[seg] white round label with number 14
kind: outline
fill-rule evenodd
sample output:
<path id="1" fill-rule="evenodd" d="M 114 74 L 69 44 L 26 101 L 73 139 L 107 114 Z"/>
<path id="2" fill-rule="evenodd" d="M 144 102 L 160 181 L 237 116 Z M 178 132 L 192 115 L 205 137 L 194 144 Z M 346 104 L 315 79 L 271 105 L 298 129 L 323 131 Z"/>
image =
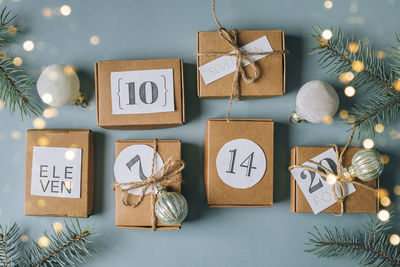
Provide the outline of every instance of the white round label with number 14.
<path id="1" fill-rule="evenodd" d="M 224 144 L 218 153 L 216 161 L 217 172 L 222 181 L 229 186 L 240 189 L 244 189 L 249 188 L 257 184 L 264 176 L 266 169 L 266 157 L 261 147 L 251 140 L 245 139 L 235 139 Z"/>

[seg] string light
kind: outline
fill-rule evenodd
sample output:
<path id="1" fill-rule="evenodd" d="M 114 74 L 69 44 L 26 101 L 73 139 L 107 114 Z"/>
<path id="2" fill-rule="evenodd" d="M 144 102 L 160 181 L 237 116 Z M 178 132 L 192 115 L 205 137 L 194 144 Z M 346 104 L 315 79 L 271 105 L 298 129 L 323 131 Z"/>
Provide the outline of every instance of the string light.
<path id="1" fill-rule="evenodd" d="M 352 69 L 356 72 L 362 72 L 365 68 L 365 67 L 362 61 L 358 60 L 357 60 L 353 62 L 352 63 Z"/>
<path id="2" fill-rule="evenodd" d="M 100 38 L 97 36 L 91 36 L 90 39 L 90 43 L 95 46 L 99 44 L 100 42 Z"/>
<path id="3" fill-rule="evenodd" d="M 341 74 L 340 73 L 339 80 L 343 83 L 347 83 L 351 82 L 354 78 L 354 74 L 351 72 L 346 72 Z"/>
<path id="4" fill-rule="evenodd" d="M 57 233 L 58 233 L 62 232 L 63 228 L 63 224 L 59 222 L 55 222 L 54 224 L 53 222 L 53 230 Z"/>
<path id="5" fill-rule="evenodd" d="M 13 64 L 18 67 L 19 66 L 21 66 L 23 62 L 23 60 L 19 57 L 15 57 L 13 60 Z"/>
<path id="6" fill-rule="evenodd" d="M 329 0 L 328 0 L 324 2 L 324 7 L 327 9 L 331 9 L 333 6 L 333 2 Z"/>
<path id="7" fill-rule="evenodd" d="M 378 215 L 378 219 L 383 222 L 388 221 L 390 219 L 390 215 L 389 211 L 388 211 L 384 209 L 380 211 L 379 211 Z"/>
<path id="8" fill-rule="evenodd" d="M 358 43 L 354 42 L 351 42 L 348 46 L 348 48 L 349 52 L 353 53 L 357 53 L 359 49 L 359 47 Z"/>
<path id="9" fill-rule="evenodd" d="M 394 246 L 396 246 L 400 244 L 400 236 L 397 234 L 392 234 L 389 239 L 390 243 Z"/>
<path id="10" fill-rule="evenodd" d="M 374 141 L 372 139 L 368 138 L 363 141 L 363 145 L 365 149 L 372 149 L 374 146 Z"/>
<path id="11" fill-rule="evenodd" d="M 33 51 L 33 50 L 35 46 L 33 41 L 29 40 L 28 40 L 24 42 L 23 44 L 23 48 L 25 51 L 29 51 L 27 52 Z"/>
<path id="12" fill-rule="evenodd" d="M 68 5 L 64 5 L 60 7 L 60 11 L 61 15 L 65 16 L 69 16 L 71 13 L 71 7 Z"/>
<path id="13" fill-rule="evenodd" d="M 323 32 L 322 30 L 322 38 L 326 40 L 330 40 L 332 38 L 333 34 L 331 30 L 327 29 L 326 28 Z"/>
<path id="14" fill-rule="evenodd" d="M 356 92 L 355 88 L 351 86 L 347 86 L 344 91 L 345 95 L 348 97 L 352 97 L 354 96 Z"/>
<path id="15" fill-rule="evenodd" d="M 45 248 L 49 246 L 50 244 L 50 240 L 47 236 L 43 236 L 39 238 L 38 241 L 38 245 L 43 248 Z"/>
<path id="16" fill-rule="evenodd" d="M 379 123 L 375 125 L 375 131 L 378 133 L 382 133 L 384 130 L 384 125 L 383 125 Z"/>

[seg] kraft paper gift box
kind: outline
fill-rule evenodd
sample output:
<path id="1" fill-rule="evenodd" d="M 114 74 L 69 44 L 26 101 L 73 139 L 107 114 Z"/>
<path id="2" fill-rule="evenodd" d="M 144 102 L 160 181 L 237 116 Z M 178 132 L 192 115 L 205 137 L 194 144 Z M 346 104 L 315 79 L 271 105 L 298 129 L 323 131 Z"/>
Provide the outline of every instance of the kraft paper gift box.
<path id="1" fill-rule="evenodd" d="M 274 136 L 274 122 L 269 119 L 230 119 L 229 123 L 226 119 L 210 119 L 207 123 L 204 148 L 204 181 L 208 207 L 248 207 L 257 206 L 270 207 L 273 203 L 273 190 Z"/>
<path id="2" fill-rule="evenodd" d="M 180 59 L 152 59 L 150 60 L 131 60 L 109 61 L 102 61 L 95 63 L 95 82 L 97 109 L 97 120 L 100 127 L 112 129 L 144 129 L 163 128 L 185 124 L 184 88 L 183 71 L 183 61 Z"/>
<path id="3" fill-rule="evenodd" d="M 86 217 L 91 213 L 93 204 L 94 186 L 94 133 L 89 130 L 63 130 L 28 130 L 26 138 L 26 171 L 25 194 L 25 215 L 34 216 Z"/>
<path id="4" fill-rule="evenodd" d="M 146 194 L 142 202 L 136 207 L 125 206 L 122 201 L 122 193 L 120 189 L 115 189 L 115 202 L 116 224 L 116 228 L 139 229 L 152 229 L 151 218 L 152 210 L 151 199 L 151 192 Z M 177 140 L 158 140 L 157 151 L 164 163 L 170 158 L 174 160 L 181 160 L 181 141 Z M 147 145 L 153 150 L 154 140 L 117 140 L 115 146 L 115 159 L 125 149 L 133 145 Z M 166 225 L 157 220 L 157 230 L 177 230 L 181 228 L 181 224 L 177 225 Z M 181 192 L 181 183 L 172 183 L 167 186 L 168 191 Z M 128 194 L 127 203 L 132 204 L 137 202 L 139 198 L 139 195 Z M 151 166 L 152 156 L 152 152 L 149 152 L 150 156 L 146 158 L 141 158 L 141 164 L 145 165 L 145 161 L 149 161 Z M 143 188 L 138 188 L 140 192 Z M 132 155 L 133 158 L 136 155 Z M 180 173 L 176 175 L 181 175 Z"/>
<path id="5" fill-rule="evenodd" d="M 260 59 L 255 62 L 261 72 L 260 77 L 252 83 L 247 83 L 240 79 L 240 84 L 241 88 L 240 93 L 241 97 L 254 98 L 280 96 L 285 94 L 286 67 L 285 42 L 284 31 L 280 30 L 257 30 L 255 31 L 238 31 L 238 43 L 240 47 L 248 44 L 264 36 L 266 36 L 273 51 L 281 51 L 281 53 L 270 55 Z M 230 98 L 232 91 L 232 87 L 234 72 L 227 75 L 210 83 L 206 84 L 204 79 L 200 73 L 198 68 L 222 56 L 217 56 L 203 55 L 209 53 L 230 53 L 233 49 L 220 35 L 218 31 L 202 31 L 197 33 L 197 53 L 202 55 L 197 55 L 197 82 L 198 96 L 201 98 Z M 205 73 L 211 78 L 224 72 L 226 68 L 232 67 L 236 66 L 235 61 L 235 57 L 228 57 L 225 61 L 220 62 L 216 65 L 211 65 L 210 68 L 205 68 Z M 246 66 L 245 70 L 251 74 L 250 66 Z"/>
<path id="6" fill-rule="evenodd" d="M 344 209 L 345 213 L 377 213 L 379 210 L 379 201 L 375 192 L 356 185 L 354 185 L 356 189 L 355 192 L 347 196 L 344 202 Z M 304 213 L 313 212 L 309 204 L 299 186 L 293 176 L 291 174 L 291 212 Z M 302 164 L 307 161 L 329 149 L 331 147 L 294 147 L 291 151 L 291 165 Z M 343 162 L 343 166 L 347 167 L 351 165 L 352 156 L 361 148 L 348 148 L 344 155 Z M 321 212 L 326 213 L 340 213 L 340 203 L 336 203 Z M 367 182 L 361 181 L 364 184 L 376 189 L 379 189 L 379 178 L 376 180 Z"/>

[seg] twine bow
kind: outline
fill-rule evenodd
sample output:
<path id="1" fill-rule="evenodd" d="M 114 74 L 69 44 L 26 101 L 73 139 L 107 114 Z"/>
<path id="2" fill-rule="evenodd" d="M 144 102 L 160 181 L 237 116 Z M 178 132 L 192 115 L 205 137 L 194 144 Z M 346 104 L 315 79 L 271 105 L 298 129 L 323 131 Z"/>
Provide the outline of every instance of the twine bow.
<path id="1" fill-rule="evenodd" d="M 344 213 L 344 203 L 346 199 L 347 191 L 346 187 L 343 183 L 349 183 L 354 184 L 372 191 L 376 193 L 378 191 L 374 188 L 369 186 L 362 183 L 357 180 L 357 178 L 352 176 L 347 172 L 343 170 L 342 165 L 343 157 L 349 146 L 353 138 L 355 131 L 355 127 L 353 127 L 352 132 L 350 136 L 348 141 L 342 151 L 339 154 L 339 149 L 337 145 L 331 145 L 334 149 L 336 154 L 337 160 L 337 168 L 335 173 L 321 164 L 316 162 L 312 160 L 307 161 L 317 166 L 317 168 L 301 165 L 293 165 L 289 167 L 289 171 L 293 169 L 298 168 L 306 169 L 318 173 L 322 177 L 326 177 L 330 176 L 335 177 L 336 181 L 332 185 L 332 192 L 336 202 L 340 203 L 340 213 L 334 214 L 337 216 L 342 216 Z M 336 183 L 338 186 L 338 194 L 336 191 Z"/>
<path id="2" fill-rule="evenodd" d="M 226 30 L 219 21 L 216 16 L 215 9 L 215 0 L 212 0 L 212 9 L 213 17 L 219 29 L 218 30 L 220 37 L 224 40 L 230 45 L 234 52 L 229 53 L 223 52 L 211 52 L 197 53 L 196 56 L 234 56 L 236 60 L 236 69 L 235 69 L 232 87 L 232 92 L 230 98 L 229 106 L 227 114 L 227 120 L 230 121 L 230 116 L 232 103 L 234 98 L 240 101 L 240 77 L 247 83 L 252 83 L 260 77 L 261 71 L 257 65 L 249 56 L 261 55 L 265 55 L 284 54 L 285 51 L 257 52 L 248 52 L 240 50 L 238 42 L 238 31 L 235 29 L 231 31 Z M 246 62 L 251 68 L 253 73 L 250 77 L 243 67 Z"/>
<path id="3" fill-rule="evenodd" d="M 173 160 L 172 158 L 168 158 L 168 159 L 164 164 L 158 171 L 154 172 L 154 168 L 157 155 L 156 156 L 158 144 L 157 139 L 154 139 L 154 148 L 152 162 L 152 173 L 146 180 L 138 182 L 133 181 L 124 183 L 117 183 L 113 184 L 113 191 L 120 189 L 122 193 L 121 198 L 122 203 L 126 206 L 134 208 L 141 204 L 145 196 L 146 191 L 150 186 L 152 191 L 151 198 L 152 215 L 151 219 L 152 225 L 152 230 L 155 231 L 157 227 L 157 221 L 155 213 L 155 203 L 156 201 L 154 189 L 156 184 L 162 183 L 166 185 L 178 182 L 182 182 L 181 176 L 176 175 L 183 170 L 185 166 L 184 162 L 181 160 Z M 138 188 L 143 188 L 139 197 L 136 203 L 132 204 L 128 202 L 129 191 Z"/>

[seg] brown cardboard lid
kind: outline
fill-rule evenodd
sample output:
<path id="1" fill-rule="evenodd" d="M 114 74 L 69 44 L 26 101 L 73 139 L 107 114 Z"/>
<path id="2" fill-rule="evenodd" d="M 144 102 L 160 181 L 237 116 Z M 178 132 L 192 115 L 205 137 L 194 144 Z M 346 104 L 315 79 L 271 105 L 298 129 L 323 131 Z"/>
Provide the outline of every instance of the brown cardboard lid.
<path id="1" fill-rule="evenodd" d="M 95 64 L 95 76 L 96 98 L 98 125 L 105 128 L 118 129 L 141 129 L 164 128 L 183 124 L 185 120 L 184 87 L 183 78 L 183 61 L 180 59 L 150 59 L 148 60 L 128 60 L 100 61 Z M 166 69 L 172 67 L 174 77 L 175 111 L 149 114 L 112 114 L 112 109 L 110 88 L 111 84 L 110 79 L 111 72 L 158 69 Z"/>
<path id="2" fill-rule="evenodd" d="M 204 181 L 208 204 L 211 207 L 228 207 L 251 206 L 261 206 L 268 207 L 273 205 L 273 174 L 274 126 L 274 122 L 270 119 L 231 119 L 228 123 L 226 119 L 210 119 L 207 123 L 207 128 L 205 138 L 205 150 Z M 227 185 L 219 178 L 216 167 L 216 158 L 219 151 L 226 142 L 240 138 L 244 138 L 252 140 L 262 148 L 267 158 L 267 168 L 263 178 L 255 185 L 247 189 L 238 189 Z"/>
<path id="3" fill-rule="evenodd" d="M 374 192 L 359 186 L 355 185 L 357 191 L 346 198 L 345 203 L 345 213 L 377 213 L 379 210 L 379 201 Z M 291 211 L 294 212 L 304 213 L 313 212 L 305 197 L 292 175 L 291 176 Z M 318 155 L 329 149 L 329 147 L 294 147 L 291 151 L 291 165 L 297 164 L 301 164 Z M 344 156 L 343 163 L 344 166 L 351 166 L 352 155 L 361 148 L 356 148 L 348 148 Z M 336 213 L 340 212 L 340 204 L 337 203 L 322 211 L 324 213 Z M 374 188 L 379 189 L 379 178 L 378 180 L 367 182 L 361 182 Z"/>
<path id="4" fill-rule="evenodd" d="M 255 82 L 251 83 L 240 82 L 241 86 L 241 97 L 259 97 L 280 96 L 285 94 L 286 78 L 286 56 L 284 52 L 283 54 L 270 55 L 255 62 L 261 70 L 261 75 Z M 197 71 L 198 93 L 199 97 L 212 98 L 225 98 L 231 95 L 234 72 L 218 80 L 206 85 L 203 80 L 198 69 L 201 66 L 219 57 L 217 56 L 203 56 L 197 56 Z M 247 30 L 238 32 L 238 44 L 245 45 L 263 36 L 267 36 L 273 50 L 276 51 L 285 51 L 285 40 L 284 31 L 280 30 Z M 232 47 L 223 39 L 222 39 L 217 31 L 201 31 L 197 33 L 197 52 L 200 53 L 214 52 L 219 53 L 228 53 L 232 51 Z M 250 66 L 246 66 L 245 70 L 251 73 Z"/>
<path id="5" fill-rule="evenodd" d="M 28 130 L 26 137 L 26 165 L 25 200 L 25 215 L 32 216 L 51 216 L 74 217 L 87 217 L 92 210 L 94 190 L 94 144 L 93 133 L 89 130 L 61 129 L 48 129 L 44 130 Z M 30 194 L 31 186 L 32 164 L 33 146 L 62 147 L 73 147 L 82 149 L 81 191 L 81 198 L 77 199 L 71 198 L 64 198 L 40 196 L 34 196 Z"/>

